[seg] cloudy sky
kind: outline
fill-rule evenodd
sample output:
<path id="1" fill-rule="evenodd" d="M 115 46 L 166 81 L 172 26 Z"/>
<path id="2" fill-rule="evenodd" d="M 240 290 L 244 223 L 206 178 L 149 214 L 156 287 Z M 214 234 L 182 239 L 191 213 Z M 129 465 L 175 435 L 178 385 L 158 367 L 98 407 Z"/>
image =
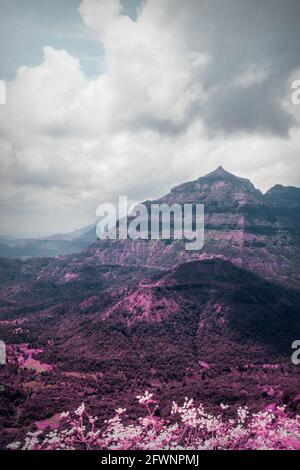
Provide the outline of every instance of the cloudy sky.
<path id="1" fill-rule="evenodd" d="M 5 80 L 7 92 L 6 105 L 0 105 L 0 162 L 1 174 L 0 203 L 1 233 L 23 237 L 44 235 L 78 228 L 93 221 L 98 203 L 115 201 L 119 194 L 125 194 L 133 202 L 164 195 L 174 185 L 200 176 L 222 165 L 228 170 L 250 179 L 264 192 L 276 183 L 299 186 L 300 128 L 300 106 L 291 103 L 291 83 L 300 77 L 300 0 L 144 0 L 0 0 L 0 80 Z"/>

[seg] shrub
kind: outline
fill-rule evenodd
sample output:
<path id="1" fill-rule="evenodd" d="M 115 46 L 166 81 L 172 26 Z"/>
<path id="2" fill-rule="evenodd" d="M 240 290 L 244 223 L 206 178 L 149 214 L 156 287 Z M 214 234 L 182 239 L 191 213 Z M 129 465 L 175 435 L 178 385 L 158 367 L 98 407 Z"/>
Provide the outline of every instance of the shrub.
<path id="1" fill-rule="evenodd" d="M 73 413 L 62 413 L 60 428 L 47 433 L 40 431 L 28 433 L 24 442 L 14 442 L 8 445 L 8 449 L 38 450 L 111 449 L 126 450 L 155 449 L 182 449 L 205 450 L 240 449 L 300 449 L 300 416 L 291 417 L 286 414 L 285 407 L 281 407 L 274 404 L 269 406 L 262 412 L 250 414 L 247 407 L 239 407 L 234 418 L 226 417 L 229 405 L 220 404 L 220 414 L 214 416 L 206 412 L 202 404 L 196 405 L 193 400 L 186 398 L 181 407 L 173 401 L 170 420 L 164 420 L 157 415 L 158 406 L 151 393 L 145 391 L 145 394 L 137 397 L 139 403 L 146 411 L 146 416 L 139 418 L 135 424 L 126 424 L 126 408 L 116 409 L 114 417 L 103 423 L 104 427 L 98 426 L 98 418 L 90 415 L 83 404 Z"/>

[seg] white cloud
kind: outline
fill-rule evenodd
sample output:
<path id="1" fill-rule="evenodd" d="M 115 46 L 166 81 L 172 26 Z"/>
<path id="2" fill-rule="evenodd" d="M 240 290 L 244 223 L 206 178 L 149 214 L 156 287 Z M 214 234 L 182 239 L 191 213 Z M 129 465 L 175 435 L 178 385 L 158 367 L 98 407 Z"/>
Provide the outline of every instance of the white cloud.
<path id="1" fill-rule="evenodd" d="M 255 63 L 251 63 L 244 72 L 239 75 L 235 80 L 235 84 L 243 88 L 246 88 L 263 83 L 264 81 L 268 79 L 271 74 L 271 68 L 268 66 L 263 66 Z"/>
<path id="2" fill-rule="evenodd" d="M 215 62 L 211 52 L 202 48 L 201 42 L 191 43 L 188 19 L 194 20 L 194 7 L 198 2 L 191 2 L 189 13 L 183 12 L 179 0 L 148 0 L 136 22 L 122 14 L 118 0 L 82 0 L 80 12 L 86 25 L 98 34 L 105 50 L 105 72 L 94 80 L 88 80 L 81 69 L 79 61 L 65 51 L 45 46 L 43 63 L 36 67 L 22 67 L 13 81 L 7 86 L 7 104 L 0 108 L 1 197 L 6 222 L 11 231 L 17 231 L 21 221 L 19 213 L 28 214 L 28 231 L 34 233 L 63 231 L 83 225 L 93 218 L 96 208 L 100 202 L 115 200 L 119 194 L 127 194 L 132 202 L 162 195 L 174 185 L 186 180 L 195 178 L 213 169 L 220 164 L 232 171 L 253 179 L 264 190 L 276 182 L 297 184 L 297 173 L 289 170 L 295 163 L 300 134 L 294 130 L 288 139 L 254 133 L 208 137 L 201 113 L 201 105 L 207 103 L 212 90 L 204 86 L 207 67 Z M 242 88 L 266 81 L 269 72 L 252 65 L 236 80 Z"/>
<path id="3" fill-rule="evenodd" d="M 120 4 L 118 0 L 86 0 L 81 3 L 79 9 L 83 19 L 84 23 L 91 29 L 96 32 L 102 37 L 106 32 L 107 28 L 109 28 L 112 22 L 119 18 L 121 9 Z"/>

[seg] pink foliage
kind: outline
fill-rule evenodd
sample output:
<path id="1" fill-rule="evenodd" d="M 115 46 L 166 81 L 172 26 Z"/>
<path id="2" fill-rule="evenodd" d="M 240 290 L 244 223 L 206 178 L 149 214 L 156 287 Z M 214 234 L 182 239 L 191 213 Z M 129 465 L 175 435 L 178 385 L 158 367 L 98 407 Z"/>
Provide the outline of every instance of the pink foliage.
<path id="1" fill-rule="evenodd" d="M 64 276 L 64 280 L 66 283 L 71 282 L 78 279 L 79 277 L 80 276 L 76 273 L 66 273 Z"/>
<path id="2" fill-rule="evenodd" d="M 11 356 L 15 358 L 18 364 L 21 369 L 30 369 L 34 370 L 38 373 L 45 372 L 52 370 L 54 366 L 52 365 L 43 363 L 37 359 L 32 356 L 43 352 L 43 349 L 39 349 L 29 348 L 28 344 L 23 343 L 18 345 L 10 345 L 8 350 Z"/>
<path id="3" fill-rule="evenodd" d="M 224 415 L 229 406 L 224 404 L 220 404 L 220 414 L 215 416 L 206 412 L 202 404 L 196 405 L 192 399 L 186 398 L 181 407 L 173 401 L 170 420 L 164 420 L 156 416 L 158 406 L 151 393 L 145 391 L 145 394 L 137 397 L 139 403 L 146 411 L 146 416 L 141 417 L 135 424 L 126 424 L 126 408 L 119 408 L 115 410 L 115 416 L 104 423 L 104 427 L 98 425 L 98 418 L 90 415 L 83 404 L 72 414 L 68 412 L 61 414 L 61 427 L 46 433 L 40 430 L 28 433 L 24 442 L 14 442 L 8 445 L 9 449 L 37 450 L 112 449 L 126 450 L 159 449 L 195 449 L 199 450 L 246 449 L 300 449 L 300 416 L 291 417 L 287 415 L 284 408 L 273 404 L 260 413 L 250 414 L 247 407 L 239 407 L 234 418 L 226 418 Z"/>

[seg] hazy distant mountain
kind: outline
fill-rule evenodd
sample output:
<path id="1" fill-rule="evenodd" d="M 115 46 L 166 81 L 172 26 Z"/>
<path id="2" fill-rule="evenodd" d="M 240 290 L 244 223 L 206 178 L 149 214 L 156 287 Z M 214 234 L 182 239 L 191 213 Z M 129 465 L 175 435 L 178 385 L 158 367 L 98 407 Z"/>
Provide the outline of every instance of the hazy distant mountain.
<path id="1" fill-rule="evenodd" d="M 61 255 L 75 253 L 95 242 L 96 238 L 95 224 L 93 224 L 69 233 L 57 234 L 43 238 L 31 239 L 18 239 L 11 237 L 0 237 L 0 256 L 11 258 L 47 257 L 55 257 Z"/>
<path id="2" fill-rule="evenodd" d="M 71 232 L 60 234 L 55 234 L 44 238 L 44 240 L 57 240 L 72 241 L 85 238 L 85 239 L 89 239 L 92 242 L 96 239 L 95 224 L 91 224 L 89 225 L 84 227 L 73 231 Z"/>

